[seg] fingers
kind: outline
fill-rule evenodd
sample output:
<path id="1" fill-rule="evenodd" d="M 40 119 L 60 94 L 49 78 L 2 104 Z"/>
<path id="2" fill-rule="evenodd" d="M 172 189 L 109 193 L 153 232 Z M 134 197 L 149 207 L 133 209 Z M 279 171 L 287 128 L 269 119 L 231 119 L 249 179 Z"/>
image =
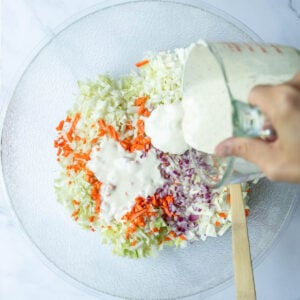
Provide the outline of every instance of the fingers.
<path id="1" fill-rule="evenodd" d="M 258 85 L 251 89 L 248 100 L 250 104 L 254 105 L 259 107 L 262 112 L 270 117 L 273 115 L 274 111 L 274 97 L 276 97 L 276 93 L 274 91 L 274 87 L 270 85 Z"/>
<path id="2" fill-rule="evenodd" d="M 264 112 L 271 112 L 274 107 L 274 102 L 278 99 L 283 96 L 289 95 L 290 91 L 289 85 L 295 88 L 300 89 L 300 72 L 297 72 L 291 80 L 285 83 L 278 85 L 272 86 L 274 85 L 258 85 L 253 88 L 250 92 L 248 100 L 250 104 L 257 106 Z"/>
<path id="3" fill-rule="evenodd" d="M 300 75 L 297 75 L 294 79 L 284 84 L 274 86 L 268 85 L 259 85 L 254 87 L 251 91 L 249 97 L 249 102 L 253 105 L 258 106 L 263 113 L 270 119 L 273 124 L 279 119 L 283 120 L 290 117 L 294 109 L 300 107 L 299 94 L 298 96 L 299 91 L 295 87 L 298 83 L 298 87 L 300 90 Z"/>
<path id="4" fill-rule="evenodd" d="M 277 133 L 277 140 L 270 142 L 258 139 L 235 137 L 230 138 L 220 143 L 215 150 L 215 154 L 219 156 L 237 156 L 256 164 L 269 179 L 277 181 L 282 181 L 299 182 L 299 145 L 297 137 L 299 137 L 300 107 L 300 71 L 288 82 L 278 85 L 259 85 L 253 88 L 249 96 L 249 103 L 258 107 L 266 116 Z"/>
<path id="5" fill-rule="evenodd" d="M 294 77 L 289 81 L 290 83 L 296 86 L 300 89 L 300 72 L 296 73 Z"/>
<path id="6" fill-rule="evenodd" d="M 262 171 L 266 170 L 266 166 L 271 164 L 275 154 L 273 148 L 271 144 L 259 139 L 245 138 L 241 138 L 236 137 L 232 138 L 229 138 L 225 140 L 218 145 L 215 150 L 215 154 L 219 156 L 236 156 L 241 157 L 259 166 Z"/>
<path id="7" fill-rule="evenodd" d="M 282 181 L 300 183 L 300 174 L 299 163 L 296 161 L 292 163 L 286 160 L 284 152 L 280 151 L 280 147 L 278 143 L 268 143 L 258 139 L 240 138 L 228 138 L 218 145 L 215 150 L 215 154 L 219 156 L 234 156 L 241 157 L 257 165 L 264 174 L 272 181 Z"/>

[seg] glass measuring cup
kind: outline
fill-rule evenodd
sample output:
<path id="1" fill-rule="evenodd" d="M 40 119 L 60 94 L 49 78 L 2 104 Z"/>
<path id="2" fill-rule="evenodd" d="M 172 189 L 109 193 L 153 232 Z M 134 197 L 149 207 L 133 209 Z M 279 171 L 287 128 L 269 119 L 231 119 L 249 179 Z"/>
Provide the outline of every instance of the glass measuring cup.
<path id="1" fill-rule="evenodd" d="M 266 44 L 209 43 L 199 42 L 191 48 L 186 62 L 183 79 L 183 104 L 185 112 L 183 122 L 184 132 L 189 132 L 185 138 L 192 148 L 191 155 L 191 160 L 206 184 L 213 187 L 217 187 L 227 184 L 247 181 L 264 176 L 257 166 L 240 158 L 233 157 L 227 158 L 216 157 L 212 154 L 216 145 L 224 139 L 230 136 L 273 138 L 277 135 L 265 117 L 258 108 L 247 103 L 249 93 L 253 86 L 260 84 L 278 84 L 291 79 L 300 68 L 300 50 L 285 46 Z"/>

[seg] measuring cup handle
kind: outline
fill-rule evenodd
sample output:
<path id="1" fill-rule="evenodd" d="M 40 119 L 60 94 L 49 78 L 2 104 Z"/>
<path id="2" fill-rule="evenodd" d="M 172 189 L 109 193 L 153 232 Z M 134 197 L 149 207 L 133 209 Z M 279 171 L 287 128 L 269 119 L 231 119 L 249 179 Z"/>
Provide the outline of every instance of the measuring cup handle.
<path id="1" fill-rule="evenodd" d="M 261 111 L 258 107 L 252 105 L 238 100 L 232 100 L 233 108 L 233 128 L 234 126 L 233 134 L 234 136 L 249 137 L 259 137 L 270 141 L 276 139 L 276 132 L 267 118 Z"/>

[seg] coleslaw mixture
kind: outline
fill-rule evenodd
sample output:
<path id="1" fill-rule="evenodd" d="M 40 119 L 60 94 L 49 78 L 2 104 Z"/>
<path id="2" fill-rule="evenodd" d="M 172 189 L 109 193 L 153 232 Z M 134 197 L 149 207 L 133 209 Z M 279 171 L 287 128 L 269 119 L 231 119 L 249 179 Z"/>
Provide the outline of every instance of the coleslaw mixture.
<path id="1" fill-rule="evenodd" d="M 57 137 L 53 144 L 57 150 L 57 160 L 60 166 L 60 173 L 55 181 L 55 189 L 58 201 L 70 212 L 72 218 L 83 228 L 101 233 L 103 243 L 111 243 L 114 254 L 136 258 L 154 255 L 165 246 L 184 247 L 190 242 L 223 235 L 231 225 L 230 196 L 227 186 L 214 191 L 202 183 L 190 160 L 192 148 L 180 154 L 171 154 L 153 146 L 145 131 L 145 122 L 156 108 L 174 103 L 180 103 L 182 99 L 181 80 L 185 60 L 189 48 L 150 54 L 135 65 L 137 70 L 116 80 L 107 75 L 98 76 L 94 81 L 78 81 L 79 94 L 72 109 L 68 111 L 65 119 L 60 121 L 56 128 Z M 246 183 L 242 187 L 245 203 L 249 190 Z M 249 214 L 249 209 L 246 205 L 245 214 Z"/>

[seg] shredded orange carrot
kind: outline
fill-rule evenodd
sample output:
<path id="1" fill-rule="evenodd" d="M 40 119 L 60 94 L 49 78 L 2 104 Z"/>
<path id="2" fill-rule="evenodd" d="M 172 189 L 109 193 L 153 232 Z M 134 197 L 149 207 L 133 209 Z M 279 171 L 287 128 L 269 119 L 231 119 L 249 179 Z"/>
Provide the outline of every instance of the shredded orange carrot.
<path id="1" fill-rule="evenodd" d="M 73 121 L 72 126 L 75 130 L 75 126 L 76 127 L 78 122 L 80 118 L 80 113 L 76 113 L 76 114 Z"/>
<path id="2" fill-rule="evenodd" d="M 58 139 L 54 141 L 54 147 L 56 148 L 64 146 L 65 142 L 66 143 L 63 137 L 59 137 Z"/>
<path id="3" fill-rule="evenodd" d="M 153 216 L 157 216 L 157 213 L 155 212 L 150 211 L 146 214 L 150 217 Z"/>
<path id="4" fill-rule="evenodd" d="M 64 124 L 64 120 L 61 120 L 56 128 L 57 131 L 61 131 L 63 128 Z"/>
<path id="5" fill-rule="evenodd" d="M 86 168 L 85 163 L 87 162 L 83 162 L 79 160 L 80 161 L 76 161 L 76 165 L 73 165 L 67 166 L 67 169 L 73 169 L 76 173 L 80 170 L 84 170 L 86 174 L 86 178 L 88 182 L 92 185 L 91 193 L 91 197 L 95 202 L 95 206 L 94 211 L 96 214 L 100 213 L 100 209 L 101 201 L 99 190 L 100 191 L 102 183 L 99 181 L 97 179 L 92 171 Z M 89 155 L 90 150 L 88 154 L 76 154 L 80 157 L 87 158 L 86 155 Z M 91 218 L 94 220 L 92 217 Z"/>
<path id="6" fill-rule="evenodd" d="M 168 194 L 165 198 L 168 203 L 173 203 L 174 201 L 174 200 L 173 196 L 169 195 Z"/>
<path id="7" fill-rule="evenodd" d="M 135 209 L 139 211 L 143 209 L 142 205 L 141 205 L 137 203 L 136 202 Z"/>
<path id="8" fill-rule="evenodd" d="M 125 130 L 128 131 L 134 129 L 134 127 L 132 125 L 131 121 L 127 121 L 125 125 Z"/>
<path id="9" fill-rule="evenodd" d="M 145 105 L 145 104 L 148 99 L 148 97 L 146 96 L 141 96 L 143 97 L 139 97 L 135 99 L 134 105 L 137 106 Z"/>
<path id="10" fill-rule="evenodd" d="M 172 217 L 172 213 L 170 212 L 167 204 L 164 204 L 167 202 L 164 202 L 163 207 L 165 213 L 170 217 Z"/>
<path id="11" fill-rule="evenodd" d="M 104 120 L 103 119 L 99 119 L 101 120 L 98 120 L 98 124 L 100 129 L 105 130 L 106 128 L 106 124 Z"/>
<path id="12" fill-rule="evenodd" d="M 157 206 L 160 204 L 158 202 L 155 194 L 151 199 L 151 201 L 152 205 L 156 207 Z"/>
<path id="13" fill-rule="evenodd" d="M 149 117 L 151 113 L 150 112 L 146 107 L 143 112 L 142 116 L 147 117 Z"/>
<path id="14" fill-rule="evenodd" d="M 94 173 L 88 169 L 86 171 L 86 175 L 89 177 L 93 177 L 94 175 Z"/>
<path id="15" fill-rule="evenodd" d="M 146 109 L 144 104 L 143 104 L 139 106 L 137 113 L 139 115 L 143 115 L 145 111 L 145 109 Z"/>
<path id="16" fill-rule="evenodd" d="M 145 222 L 141 220 L 140 219 L 137 223 L 139 227 L 144 227 L 145 226 Z"/>
<path id="17" fill-rule="evenodd" d="M 146 207 L 145 209 L 143 209 L 139 211 L 132 215 L 130 219 L 133 220 L 143 214 L 147 211 Z"/>
<path id="18" fill-rule="evenodd" d="M 137 114 L 141 116 L 148 117 L 150 116 L 150 112 L 145 106 L 145 104 L 148 98 L 147 96 L 142 96 L 144 97 L 139 97 L 135 100 L 134 105 L 138 107 Z"/>
<path id="19" fill-rule="evenodd" d="M 80 211 L 80 209 L 78 209 L 74 211 L 71 216 L 73 217 L 78 215 Z"/>
<path id="20" fill-rule="evenodd" d="M 70 121 L 71 123 L 71 119 L 72 120 L 70 116 L 67 116 L 65 120 L 65 121 L 69 123 Z"/>
<path id="21" fill-rule="evenodd" d="M 227 214 L 222 212 L 218 213 L 218 215 L 222 218 L 227 218 Z"/>
<path id="22" fill-rule="evenodd" d="M 72 161 L 74 162 L 74 164 L 66 166 L 67 171 L 68 170 L 72 170 L 77 173 L 78 172 L 85 169 L 86 163 L 88 161 L 80 159 L 76 159 Z"/>
<path id="23" fill-rule="evenodd" d="M 73 156 L 73 161 L 77 159 L 90 160 L 90 155 L 87 153 L 75 153 Z"/>
<path id="24" fill-rule="evenodd" d="M 78 112 L 75 116 L 73 121 L 69 130 L 66 134 L 68 141 L 71 142 L 73 141 L 73 134 L 77 125 L 78 122 L 80 118 L 80 114 Z"/>
<path id="25" fill-rule="evenodd" d="M 245 216 L 248 217 L 248 216 L 250 212 L 251 211 L 247 208 L 246 210 L 245 208 Z"/>
<path id="26" fill-rule="evenodd" d="M 228 193 L 227 196 L 226 200 L 228 205 L 230 205 L 230 193 Z"/>
<path id="27" fill-rule="evenodd" d="M 98 135 L 99 137 L 103 137 L 106 133 L 107 132 L 103 129 L 100 129 Z"/>
<path id="28" fill-rule="evenodd" d="M 80 205 L 80 201 L 78 201 L 74 199 L 72 202 L 74 205 Z"/>
<path id="29" fill-rule="evenodd" d="M 222 224 L 218 221 L 216 221 L 215 224 L 216 227 L 220 227 L 221 225 Z"/>
<path id="30" fill-rule="evenodd" d="M 128 229 L 128 232 L 132 233 L 136 231 L 138 227 L 136 226 L 138 225 L 133 223 Z"/>
<path id="31" fill-rule="evenodd" d="M 111 138 L 117 141 L 119 141 L 119 135 L 115 129 L 112 127 L 114 126 L 108 125 L 107 128 L 108 133 Z"/>
<path id="32" fill-rule="evenodd" d="M 130 148 L 130 142 L 126 141 L 127 140 L 122 140 L 121 142 L 120 140 L 120 145 L 125 149 L 123 150 L 127 150 L 127 152 Z"/>
<path id="33" fill-rule="evenodd" d="M 90 216 L 89 219 L 90 222 L 94 222 L 95 218 L 95 216 Z"/>
<path id="34" fill-rule="evenodd" d="M 99 196 L 96 200 L 95 211 L 95 213 L 98 213 L 96 214 L 100 213 L 100 198 Z"/>
<path id="35" fill-rule="evenodd" d="M 135 246 L 137 243 L 136 239 L 135 241 L 134 239 L 130 244 L 131 246 Z"/>
<path id="36" fill-rule="evenodd" d="M 80 113 L 77 113 L 74 118 L 70 128 L 68 134 L 71 135 L 73 134 L 78 122 L 80 118 Z"/>
<path id="37" fill-rule="evenodd" d="M 144 151 L 148 151 L 151 147 L 151 140 L 150 138 L 145 136 L 144 127 L 144 121 L 140 119 L 138 119 L 136 123 L 137 134 L 136 137 L 129 136 L 124 139 L 119 141 L 120 144 L 126 151 L 133 152 L 137 150 Z"/>
<path id="38" fill-rule="evenodd" d="M 55 143 L 57 146 L 58 147 L 63 147 L 67 142 L 64 137 L 60 136 L 55 142 Z"/>
<path id="39" fill-rule="evenodd" d="M 72 148 L 69 145 L 67 141 L 63 136 L 59 136 L 54 142 L 54 147 L 57 148 L 58 148 L 57 155 L 58 156 L 62 155 L 62 156 L 66 157 L 73 152 Z"/>
<path id="40" fill-rule="evenodd" d="M 72 133 L 69 131 L 66 135 L 69 142 L 71 143 L 73 140 Z"/>
<path id="41" fill-rule="evenodd" d="M 171 237 L 175 238 L 177 236 L 175 232 L 173 231 L 172 231 L 169 233 Z"/>
<path id="42" fill-rule="evenodd" d="M 73 151 L 67 144 L 63 149 L 63 154 L 61 154 L 65 157 L 69 156 Z"/>
<path id="43" fill-rule="evenodd" d="M 141 67 L 149 63 L 149 60 L 145 59 L 147 60 L 144 60 L 140 61 L 135 64 L 137 68 L 138 67 Z"/>
<path id="44" fill-rule="evenodd" d="M 65 157 L 69 156 L 72 152 L 71 150 L 64 150 L 63 154 L 61 154 Z"/>
<path id="45" fill-rule="evenodd" d="M 59 148 L 57 152 L 57 156 L 61 156 L 60 155 L 62 152 L 62 148 Z"/>
<path id="46" fill-rule="evenodd" d="M 122 219 L 125 221 L 129 221 L 131 226 L 127 229 L 125 239 L 127 235 L 129 238 L 133 232 L 135 232 L 138 227 L 144 227 L 148 219 L 151 218 L 157 214 L 154 210 L 153 212 L 154 207 L 152 203 L 153 198 L 154 199 L 158 202 L 162 203 L 163 201 L 163 200 L 159 199 L 156 197 L 152 196 L 152 198 L 149 203 L 149 201 L 143 197 L 137 197 L 135 200 L 135 204 L 130 212 L 128 212 L 124 215 Z M 156 232 L 159 232 L 159 229 L 155 227 L 151 231 L 145 232 L 150 235 Z M 163 209 L 163 204 L 161 204 L 161 208 Z M 166 203 L 168 202 L 164 199 L 164 203 L 165 201 Z"/>
<path id="47" fill-rule="evenodd" d="M 91 144 L 93 144 L 97 143 L 98 139 L 99 138 L 95 138 L 91 140 Z"/>
<path id="48" fill-rule="evenodd" d="M 186 237 L 182 234 L 178 237 L 182 240 L 186 240 Z"/>
<path id="49" fill-rule="evenodd" d="M 144 121 L 140 119 L 138 121 L 137 119 L 137 124 L 138 134 L 143 134 L 144 132 Z"/>

